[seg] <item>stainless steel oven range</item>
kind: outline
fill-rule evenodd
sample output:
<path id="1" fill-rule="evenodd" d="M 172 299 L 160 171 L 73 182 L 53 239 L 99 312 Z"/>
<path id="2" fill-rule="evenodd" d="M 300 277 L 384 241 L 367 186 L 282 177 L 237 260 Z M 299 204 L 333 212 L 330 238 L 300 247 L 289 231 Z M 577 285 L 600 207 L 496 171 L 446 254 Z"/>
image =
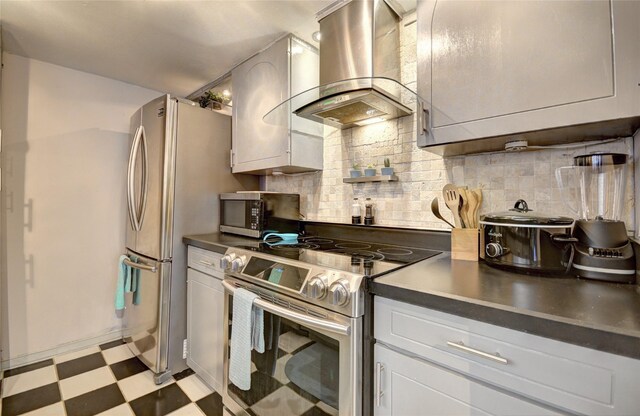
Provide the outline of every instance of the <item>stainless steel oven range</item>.
<path id="1" fill-rule="evenodd" d="M 362 416 L 362 405 L 364 285 L 365 277 L 383 273 L 437 253 L 429 250 L 419 250 L 418 254 L 407 248 L 350 241 L 338 241 L 321 238 L 299 238 L 298 244 L 271 245 L 263 243 L 255 245 L 229 248 L 220 262 L 226 273 L 223 283 L 225 294 L 225 341 L 223 403 L 227 410 L 236 415 L 297 415 L 308 414 L 346 416 Z M 229 354 L 234 293 L 240 287 L 260 295 L 254 304 L 264 310 L 265 353 L 252 352 L 251 386 L 249 390 L 241 390 L 229 381 Z"/>

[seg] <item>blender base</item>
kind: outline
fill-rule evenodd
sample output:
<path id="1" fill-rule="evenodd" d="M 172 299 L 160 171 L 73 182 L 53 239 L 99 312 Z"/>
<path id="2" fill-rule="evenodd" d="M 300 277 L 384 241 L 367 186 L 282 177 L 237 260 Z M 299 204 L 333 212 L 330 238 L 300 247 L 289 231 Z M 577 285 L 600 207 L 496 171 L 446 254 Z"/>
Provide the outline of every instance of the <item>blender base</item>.
<path id="1" fill-rule="evenodd" d="M 630 242 L 628 242 L 621 247 L 611 248 L 592 248 L 579 243 L 575 244 L 575 251 L 572 268 L 572 272 L 577 276 L 581 278 L 620 283 L 636 283 L 635 258 L 633 248 Z"/>

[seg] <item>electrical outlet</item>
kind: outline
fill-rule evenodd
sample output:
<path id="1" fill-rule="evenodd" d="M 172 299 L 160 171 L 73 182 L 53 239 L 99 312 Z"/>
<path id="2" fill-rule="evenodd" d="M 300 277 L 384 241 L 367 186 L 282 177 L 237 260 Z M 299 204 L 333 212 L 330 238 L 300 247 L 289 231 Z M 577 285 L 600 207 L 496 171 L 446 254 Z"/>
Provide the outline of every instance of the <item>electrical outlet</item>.
<path id="1" fill-rule="evenodd" d="M 184 339 L 183 342 L 183 349 L 182 358 L 185 359 L 187 358 L 187 352 L 188 346 L 187 339 Z"/>

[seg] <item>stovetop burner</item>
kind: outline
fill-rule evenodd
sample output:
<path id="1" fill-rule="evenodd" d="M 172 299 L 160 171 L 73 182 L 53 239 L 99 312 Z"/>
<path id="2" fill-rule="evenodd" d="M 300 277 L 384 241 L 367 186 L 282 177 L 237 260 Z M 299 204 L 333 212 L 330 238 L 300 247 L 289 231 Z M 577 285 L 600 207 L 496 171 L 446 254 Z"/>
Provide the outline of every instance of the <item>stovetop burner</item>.
<path id="1" fill-rule="evenodd" d="M 440 254 L 438 251 L 419 248 L 395 246 L 370 242 L 333 239 L 313 236 L 309 237 L 299 237 L 296 244 L 288 244 L 276 238 L 271 239 L 266 242 L 259 241 L 254 244 L 236 246 L 244 249 L 287 258 L 304 262 L 319 266 L 330 267 L 336 269 L 364 275 L 373 276 Z"/>

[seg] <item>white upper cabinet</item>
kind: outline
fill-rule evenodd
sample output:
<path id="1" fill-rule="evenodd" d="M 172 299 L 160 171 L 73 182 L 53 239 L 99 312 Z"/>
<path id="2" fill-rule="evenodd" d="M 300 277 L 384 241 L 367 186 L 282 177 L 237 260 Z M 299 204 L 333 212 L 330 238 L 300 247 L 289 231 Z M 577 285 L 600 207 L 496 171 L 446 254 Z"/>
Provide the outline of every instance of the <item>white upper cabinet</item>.
<path id="1" fill-rule="evenodd" d="M 289 172 L 302 172 L 322 169 L 322 126 L 291 114 L 291 111 L 280 111 L 277 116 L 266 121 L 262 119 L 266 114 L 291 96 L 318 85 L 318 51 L 294 37 L 285 37 L 267 49 L 238 66 L 232 71 L 233 93 L 232 172 L 241 173 L 269 174 L 274 171 Z"/>
<path id="2" fill-rule="evenodd" d="M 418 3 L 418 93 L 426 102 L 426 107 L 430 112 L 429 129 L 418 134 L 418 146 L 428 146 L 599 122 L 589 128 L 596 134 L 631 134 L 640 124 L 640 29 L 640 2 L 626 1 L 481 1 L 424 1 Z M 557 141 L 581 140 L 580 133 L 575 134 L 558 134 Z M 513 136 L 491 142 L 500 149 Z M 534 134 L 531 141 L 541 140 L 541 136 Z M 615 125 L 600 122 L 618 120 Z M 553 141 L 552 134 L 542 140 Z"/>

